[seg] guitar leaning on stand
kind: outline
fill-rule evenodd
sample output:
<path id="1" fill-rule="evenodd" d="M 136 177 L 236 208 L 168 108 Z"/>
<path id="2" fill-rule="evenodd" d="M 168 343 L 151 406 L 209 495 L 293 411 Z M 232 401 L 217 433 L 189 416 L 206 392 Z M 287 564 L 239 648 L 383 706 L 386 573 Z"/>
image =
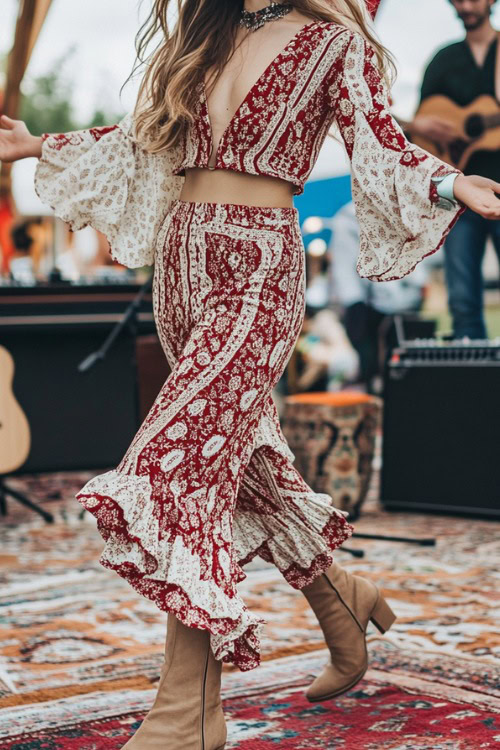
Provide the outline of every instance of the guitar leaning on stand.
<path id="1" fill-rule="evenodd" d="M 14 361 L 9 351 L 0 345 L 0 515 L 5 516 L 7 512 L 7 501 L 8 496 L 39 514 L 49 523 L 54 522 L 54 516 L 21 493 L 4 483 L 3 477 L 19 468 L 25 461 L 29 453 L 31 442 L 29 423 L 21 407 L 15 397 L 12 386 L 14 371 Z"/>

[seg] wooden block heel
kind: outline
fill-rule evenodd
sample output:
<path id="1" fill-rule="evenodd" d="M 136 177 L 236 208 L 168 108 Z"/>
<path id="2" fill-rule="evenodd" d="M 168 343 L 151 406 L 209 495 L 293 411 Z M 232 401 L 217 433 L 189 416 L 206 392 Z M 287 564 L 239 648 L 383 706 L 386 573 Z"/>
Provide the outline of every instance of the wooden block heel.
<path id="1" fill-rule="evenodd" d="M 388 631 L 396 619 L 396 616 L 385 600 L 382 595 L 379 594 L 376 604 L 370 618 L 373 623 L 382 634 Z"/>

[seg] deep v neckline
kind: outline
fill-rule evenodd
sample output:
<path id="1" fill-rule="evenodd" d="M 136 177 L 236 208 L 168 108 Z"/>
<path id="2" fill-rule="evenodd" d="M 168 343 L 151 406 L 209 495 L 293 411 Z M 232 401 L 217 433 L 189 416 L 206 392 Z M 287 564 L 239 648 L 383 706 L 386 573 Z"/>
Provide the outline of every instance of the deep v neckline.
<path id="1" fill-rule="evenodd" d="M 233 122 L 255 89 L 267 74 L 278 62 L 283 55 L 285 55 L 289 48 L 299 37 L 305 30 L 320 22 L 317 18 L 299 28 L 287 43 L 270 62 L 252 85 L 234 112 L 219 139 L 215 153 L 215 159 L 213 167 L 208 166 L 211 158 L 214 147 L 213 131 L 209 112 L 207 95 L 206 90 L 205 75 L 201 82 L 202 101 L 206 118 L 209 136 L 207 168 L 212 170 L 216 169 L 218 156 L 221 145 Z"/>

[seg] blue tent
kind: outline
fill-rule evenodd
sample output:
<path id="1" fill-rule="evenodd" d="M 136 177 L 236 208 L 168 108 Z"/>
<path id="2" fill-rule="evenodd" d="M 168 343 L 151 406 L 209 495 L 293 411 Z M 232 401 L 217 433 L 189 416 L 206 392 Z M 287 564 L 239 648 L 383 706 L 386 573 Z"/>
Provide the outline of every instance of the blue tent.
<path id="1" fill-rule="evenodd" d="M 314 216 L 331 218 L 340 208 L 351 200 L 351 183 L 350 174 L 330 178 L 310 181 L 305 186 L 304 193 L 293 200 L 298 211 L 301 225 L 309 216 Z M 311 240 L 319 237 L 324 239 L 328 244 L 330 237 L 331 231 L 325 227 L 320 233 L 307 235 L 303 240 L 306 247 Z"/>

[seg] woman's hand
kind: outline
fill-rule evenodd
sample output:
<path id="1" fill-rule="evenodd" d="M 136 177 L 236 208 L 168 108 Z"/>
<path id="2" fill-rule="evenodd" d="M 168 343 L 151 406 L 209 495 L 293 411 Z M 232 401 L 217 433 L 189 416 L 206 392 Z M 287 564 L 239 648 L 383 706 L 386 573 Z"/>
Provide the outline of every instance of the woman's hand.
<path id="1" fill-rule="evenodd" d="M 0 162 L 13 162 L 17 160 L 29 157 L 41 157 L 42 138 L 31 135 L 24 122 L 20 120 L 14 120 L 3 114 L 0 118 Z"/>
<path id="2" fill-rule="evenodd" d="M 500 219 L 500 200 L 495 196 L 495 192 L 500 194 L 500 183 L 488 178 L 481 177 L 477 175 L 460 175 L 454 180 L 453 190 L 455 198 L 467 206 L 475 212 L 488 219 Z"/>

